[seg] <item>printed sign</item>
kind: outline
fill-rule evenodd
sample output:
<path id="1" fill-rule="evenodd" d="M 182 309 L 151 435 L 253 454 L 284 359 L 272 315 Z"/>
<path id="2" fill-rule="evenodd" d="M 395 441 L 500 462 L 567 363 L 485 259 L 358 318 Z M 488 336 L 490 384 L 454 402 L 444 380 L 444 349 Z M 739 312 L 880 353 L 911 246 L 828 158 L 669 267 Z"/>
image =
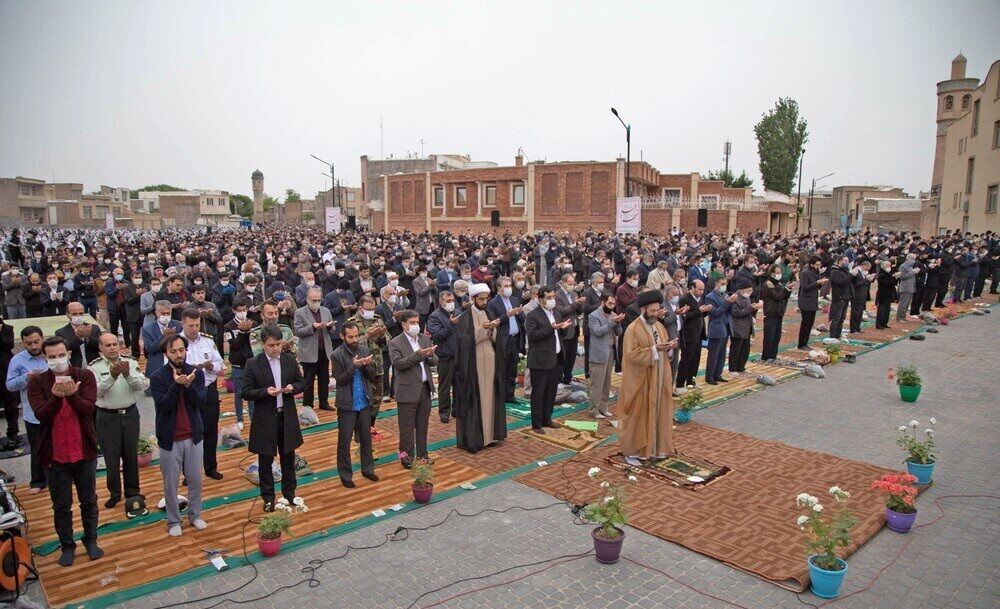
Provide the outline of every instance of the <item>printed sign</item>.
<path id="1" fill-rule="evenodd" d="M 638 233 L 641 229 L 641 212 L 642 206 L 640 197 L 623 197 L 617 199 L 616 218 L 616 232 L 621 233 Z"/>
<path id="2" fill-rule="evenodd" d="M 112 213 L 109 212 L 105 217 L 105 226 L 107 230 L 115 230 L 115 219 Z"/>
<path id="3" fill-rule="evenodd" d="M 325 210 L 325 224 L 327 232 L 334 232 L 336 233 L 341 231 L 342 218 L 341 213 L 341 208 L 337 207 L 327 207 Z"/>

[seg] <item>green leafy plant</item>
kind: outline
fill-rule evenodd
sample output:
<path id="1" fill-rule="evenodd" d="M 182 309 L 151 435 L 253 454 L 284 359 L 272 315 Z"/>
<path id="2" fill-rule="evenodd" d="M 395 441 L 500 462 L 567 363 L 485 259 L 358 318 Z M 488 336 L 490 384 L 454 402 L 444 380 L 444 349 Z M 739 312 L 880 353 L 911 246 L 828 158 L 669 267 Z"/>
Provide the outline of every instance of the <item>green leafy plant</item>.
<path id="1" fill-rule="evenodd" d="M 154 441 L 149 438 L 145 436 L 140 435 L 138 439 L 138 450 L 137 454 L 144 455 L 152 453 L 153 449 L 155 445 Z"/>
<path id="2" fill-rule="evenodd" d="M 921 378 L 918 373 L 915 366 L 911 365 L 898 368 L 895 373 L 896 377 L 896 381 L 898 385 L 909 386 L 921 386 Z"/>
<path id="3" fill-rule="evenodd" d="M 291 512 L 283 510 L 278 510 L 264 515 L 258 524 L 258 537 L 262 540 L 273 540 L 278 538 L 285 534 L 292 536 L 290 529 L 292 522 Z"/>
<path id="4" fill-rule="evenodd" d="M 616 527 L 627 525 L 628 521 L 626 500 L 627 502 L 627 495 L 623 487 L 603 480 L 599 485 L 604 491 L 604 497 L 584 507 L 584 518 L 589 522 L 599 525 L 600 529 L 596 535 L 609 540 L 616 539 L 622 536 Z M 588 472 L 589 478 L 596 479 L 601 470 L 597 467 L 592 467 Z M 627 478 L 631 482 L 636 482 L 637 478 L 630 473 Z"/>
<path id="5" fill-rule="evenodd" d="M 796 523 L 803 532 L 807 549 L 810 555 L 816 555 L 812 560 L 815 565 L 828 571 L 840 571 L 837 552 L 850 544 L 850 531 L 859 521 L 846 506 L 851 494 L 835 486 L 828 489 L 837 504 L 836 510 L 824 515 L 824 507 L 815 496 L 803 492 L 796 497 L 796 505 L 807 512 L 797 518 Z"/>
<path id="6" fill-rule="evenodd" d="M 679 409 L 683 411 L 693 411 L 699 407 L 704 401 L 704 397 L 703 392 L 699 389 L 692 389 L 685 392 L 678 400 Z"/>
<path id="7" fill-rule="evenodd" d="M 413 481 L 413 487 L 419 489 L 425 489 L 433 485 L 433 466 L 429 460 L 423 459 L 414 460 L 410 469 L 410 474 Z M 399 453 L 400 459 L 406 459 L 408 455 L 404 452 Z"/>
<path id="8" fill-rule="evenodd" d="M 519 358 L 517 366 L 517 374 L 525 374 L 527 366 L 526 365 L 526 357 L 521 357 Z"/>
<path id="9" fill-rule="evenodd" d="M 917 430 L 921 424 L 916 420 L 911 420 L 908 426 L 900 426 L 898 430 L 897 445 L 908 453 L 907 461 L 919 464 L 928 464 L 936 461 L 934 437 L 934 432 L 932 428 L 927 428 L 923 431 L 924 439 L 918 441 Z M 932 427 L 936 424 L 936 419 L 932 416 L 929 421 Z"/>
<path id="10" fill-rule="evenodd" d="M 841 348 L 840 345 L 835 344 L 825 345 L 825 350 L 828 355 L 835 356 L 839 356 L 841 352 Z"/>

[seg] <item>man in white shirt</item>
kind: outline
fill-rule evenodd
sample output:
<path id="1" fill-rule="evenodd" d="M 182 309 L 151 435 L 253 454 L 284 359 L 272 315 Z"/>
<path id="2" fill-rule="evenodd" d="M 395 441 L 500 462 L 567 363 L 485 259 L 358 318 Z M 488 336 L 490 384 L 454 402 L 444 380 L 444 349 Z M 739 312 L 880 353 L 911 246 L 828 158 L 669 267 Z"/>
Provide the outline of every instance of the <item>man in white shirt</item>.
<path id="1" fill-rule="evenodd" d="M 224 477 L 218 470 L 216 453 L 218 442 L 218 426 L 220 414 L 220 401 L 217 386 L 217 378 L 224 368 L 224 363 L 212 336 L 200 333 L 201 315 L 197 309 L 190 308 L 183 310 L 182 317 L 183 335 L 188 341 L 186 356 L 186 363 L 204 371 L 206 390 L 206 401 L 201 413 L 204 430 L 203 458 L 205 475 L 216 480 L 220 480 Z"/>

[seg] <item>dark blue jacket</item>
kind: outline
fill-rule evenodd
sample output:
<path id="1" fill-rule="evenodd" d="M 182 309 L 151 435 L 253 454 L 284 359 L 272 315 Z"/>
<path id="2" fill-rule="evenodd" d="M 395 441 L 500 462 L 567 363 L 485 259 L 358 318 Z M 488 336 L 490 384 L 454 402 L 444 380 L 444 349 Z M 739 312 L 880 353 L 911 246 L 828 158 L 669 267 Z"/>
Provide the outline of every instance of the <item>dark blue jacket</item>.
<path id="1" fill-rule="evenodd" d="M 155 432 L 158 446 L 165 450 L 172 450 L 176 421 L 177 407 L 181 390 L 184 391 L 185 406 L 192 434 L 192 442 L 196 444 L 203 439 L 203 425 L 201 413 L 206 403 L 206 392 L 204 371 L 198 370 L 190 386 L 185 389 L 175 381 L 172 366 L 162 366 L 150 375 L 150 391 L 154 402 L 155 416 Z M 190 374 L 194 367 L 186 362 L 182 373 Z"/>
<path id="2" fill-rule="evenodd" d="M 710 294 L 706 295 L 704 299 L 706 304 L 713 304 L 713 309 L 708 312 L 709 320 L 707 334 L 707 338 L 711 339 L 728 338 L 731 334 L 731 323 L 732 317 L 731 313 L 732 303 L 727 302 L 724 296 L 717 291 L 713 290 Z"/>
<path id="3" fill-rule="evenodd" d="M 497 295 L 490 300 L 487 306 L 487 311 L 491 319 L 502 319 L 497 328 L 498 335 L 502 340 L 506 350 L 509 343 L 509 321 L 506 308 L 501 297 Z M 516 351 L 520 352 L 524 339 L 524 313 L 515 316 L 518 330 L 518 334 L 514 338 L 514 347 Z M 511 303 L 512 308 L 516 308 L 521 305 L 521 301 L 518 296 L 512 294 L 509 299 Z"/>
<path id="4" fill-rule="evenodd" d="M 457 352 L 457 325 L 451 322 L 449 313 L 438 307 L 429 315 L 426 326 L 433 342 L 438 348 L 435 354 L 439 360 L 453 360 Z M 457 310 L 454 314 L 461 314 Z"/>

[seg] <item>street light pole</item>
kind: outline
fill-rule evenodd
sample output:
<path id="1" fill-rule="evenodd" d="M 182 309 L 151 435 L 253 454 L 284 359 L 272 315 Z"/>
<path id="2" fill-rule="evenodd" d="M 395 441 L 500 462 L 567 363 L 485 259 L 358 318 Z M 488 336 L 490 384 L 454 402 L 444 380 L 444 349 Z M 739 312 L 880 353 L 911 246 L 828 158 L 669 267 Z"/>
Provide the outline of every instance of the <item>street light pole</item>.
<path id="1" fill-rule="evenodd" d="M 796 201 L 797 209 L 797 229 L 798 227 L 798 219 L 801 215 L 801 185 L 802 171 L 804 159 L 805 150 L 804 147 L 801 151 L 800 162 L 798 180 L 797 197 Z"/>
<path id="2" fill-rule="evenodd" d="M 808 230 L 812 230 L 813 202 L 813 197 L 816 184 L 821 181 L 836 174 L 836 172 L 832 172 L 819 178 L 813 178 L 809 196 L 809 205 L 808 226 Z"/>
<path id="3" fill-rule="evenodd" d="M 335 168 L 334 164 L 326 161 L 314 155 L 310 154 L 311 157 L 329 166 L 330 172 L 332 193 L 331 200 L 335 206 L 339 206 L 337 198 L 337 184 L 335 176 Z"/>
<path id="4" fill-rule="evenodd" d="M 622 124 L 626 130 L 627 156 L 626 162 L 625 175 L 626 196 L 631 197 L 630 174 L 630 124 L 626 124 L 622 119 L 615 108 L 611 107 L 611 111 Z"/>

